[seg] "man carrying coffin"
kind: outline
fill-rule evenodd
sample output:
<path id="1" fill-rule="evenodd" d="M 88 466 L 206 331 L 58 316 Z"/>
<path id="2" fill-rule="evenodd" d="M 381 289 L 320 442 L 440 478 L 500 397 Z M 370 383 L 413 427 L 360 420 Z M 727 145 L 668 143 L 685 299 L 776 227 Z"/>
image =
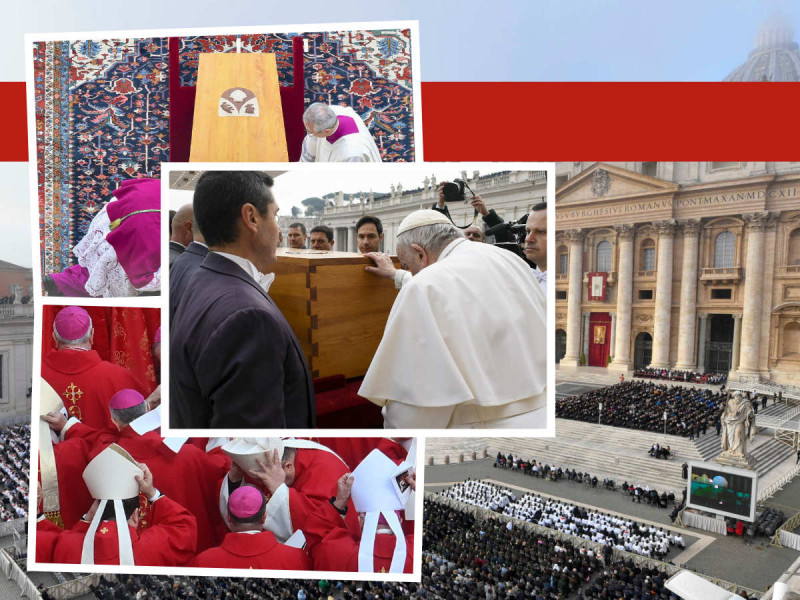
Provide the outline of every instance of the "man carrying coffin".
<path id="1" fill-rule="evenodd" d="M 350 528 L 353 532 L 358 532 L 358 519 L 351 502 L 334 511 L 325 511 L 321 519 L 310 520 L 312 515 L 321 514 L 322 509 L 330 507 L 336 496 L 338 479 L 348 471 L 347 465 L 331 450 L 310 440 L 270 438 L 246 438 L 233 441 L 222 448 L 232 459 L 230 474 L 223 479 L 220 492 L 220 507 L 224 510 L 230 493 L 242 483 L 244 474 L 268 495 L 266 529 L 271 530 L 280 541 L 286 541 L 296 530 L 302 530 L 306 536 L 315 534 L 321 537 L 334 527 Z"/>
<path id="2" fill-rule="evenodd" d="M 316 418 L 313 388 L 304 353 L 288 322 L 267 293 L 275 274 L 263 275 L 275 261 L 279 227 L 276 218 L 278 207 L 271 190 L 273 180 L 265 173 L 249 171 L 208 172 L 199 178 L 194 195 L 194 215 L 211 251 L 186 284 L 173 318 L 170 342 L 170 424 L 172 428 L 283 428 L 314 427 Z"/>
<path id="3" fill-rule="evenodd" d="M 70 306 L 62 309 L 55 317 L 52 336 L 58 349 L 45 354 L 42 361 L 42 376 L 59 394 L 69 416 L 74 416 L 91 428 L 115 430 L 108 409 L 108 400 L 118 389 L 129 388 L 142 392 L 146 389 L 129 371 L 122 367 L 101 359 L 99 354 L 92 349 L 94 333 L 91 317 L 82 307 Z"/>
<path id="4" fill-rule="evenodd" d="M 333 105 L 329 106 L 323 103 L 317 102 L 310 105 L 303 115 L 303 120 L 307 133 L 302 146 L 301 162 L 382 162 L 380 153 L 368 128 L 352 108 Z"/>
<path id="5" fill-rule="evenodd" d="M 112 444 L 91 461 L 84 472 L 83 477 L 92 495 L 96 500 L 86 518 L 57 537 L 53 551 L 53 561 L 57 563 L 103 564 L 129 566 L 174 566 L 186 564 L 195 554 L 197 529 L 195 518 L 175 501 L 163 495 L 154 487 L 152 474 L 145 464 L 138 464 L 118 446 Z M 151 525 L 139 533 L 139 493 L 151 502 Z"/>
<path id="6" fill-rule="evenodd" d="M 397 235 L 397 256 L 412 274 L 404 282 L 388 318 L 384 334 L 358 394 L 383 407 L 384 426 L 412 428 L 546 427 L 546 345 L 530 342 L 546 337 L 546 299 L 527 264 L 513 253 L 485 244 L 468 243 L 461 232 L 442 213 L 431 210 L 418 210 L 407 216 L 399 225 Z M 394 280 L 397 271 L 387 256 L 374 253 L 368 255 L 377 265 L 366 270 Z"/>
<path id="7" fill-rule="evenodd" d="M 228 500 L 227 508 L 230 531 L 220 546 L 199 553 L 190 566 L 209 568 L 283 569 L 288 570 L 310 570 L 310 560 L 304 550 L 279 543 L 272 532 L 263 529 L 266 518 L 266 498 L 255 486 L 243 485 L 232 492 Z"/>

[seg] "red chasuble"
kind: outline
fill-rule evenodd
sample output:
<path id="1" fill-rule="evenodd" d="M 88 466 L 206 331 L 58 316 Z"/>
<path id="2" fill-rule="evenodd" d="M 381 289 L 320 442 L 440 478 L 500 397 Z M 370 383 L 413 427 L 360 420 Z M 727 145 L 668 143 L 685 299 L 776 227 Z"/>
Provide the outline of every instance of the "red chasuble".
<path id="1" fill-rule="evenodd" d="M 123 388 L 135 389 L 147 397 L 145 386 L 123 367 L 102 360 L 96 351 L 59 350 L 44 354 L 42 364 L 42 376 L 59 394 L 69 415 L 74 416 L 92 428 L 116 430 L 111 420 L 108 403 L 112 395 Z"/>
<path id="2" fill-rule="evenodd" d="M 151 470 L 155 487 L 184 507 L 197 518 L 197 547 L 199 551 L 218 545 L 227 531 L 219 509 L 218 481 L 226 475 L 230 463 L 225 455 L 210 456 L 192 444 L 184 444 L 177 454 L 163 444 L 161 436 L 153 430 L 140 436 L 129 426 L 120 431 L 117 443 L 137 461 L 146 464 Z M 143 516 L 143 527 L 149 526 L 152 521 L 149 516 Z M 100 452 L 103 448 L 98 448 L 95 454 Z"/>
<path id="3" fill-rule="evenodd" d="M 195 518 L 186 510 L 168 497 L 164 496 L 156 501 L 151 507 L 152 526 L 140 532 L 129 525 L 135 565 L 158 566 L 181 566 L 189 562 L 195 554 L 197 530 Z M 89 524 L 82 521 L 69 530 L 65 530 L 57 539 L 53 553 L 53 562 L 80 564 L 83 543 Z M 95 537 L 95 564 L 119 565 L 119 551 L 117 529 L 115 520 L 100 522 Z"/>
<path id="4" fill-rule="evenodd" d="M 314 565 L 314 570 L 347 571 L 358 572 L 358 555 L 360 542 L 355 539 L 345 529 L 335 529 L 328 533 L 317 547 L 313 549 Z M 390 568 L 396 540 L 395 535 L 388 533 L 378 533 L 375 538 L 374 553 L 374 572 L 388 573 Z M 406 535 L 406 557 L 403 573 L 411 573 L 413 568 L 413 535 Z"/>
<path id="5" fill-rule="evenodd" d="M 351 500 L 348 501 L 348 511 L 345 520 L 330 506 L 330 498 L 337 495 L 337 479 L 349 471 L 346 465 L 334 455 L 323 450 L 298 449 L 295 464 L 296 477 L 289 491 L 289 503 L 293 529 L 302 529 L 306 536 L 316 535 L 322 538 L 330 529 L 345 527 L 356 534 L 360 531 L 357 514 Z M 313 514 L 320 518 L 310 519 Z"/>
<path id="6" fill-rule="evenodd" d="M 222 544 L 218 547 L 209 549 L 199 554 L 190 565 L 195 567 L 216 568 L 307 570 L 311 568 L 310 561 L 304 550 L 288 546 L 278 543 L 271 531 L 263 531 L 255 534 L 230 532 L 226 535 Z"/>
<path id="7" fill-rule="evenodd" d="M 367 455 L 374 449 L 378 449 L 399 465 L 407 456 L 407 452 L 403 446 L 392 440 L 385 438 L 319 438 L 318 442 L 328 447 L 338 454 L 347 464 L 350 471 L 354 470 Z"/>
<path id="8" fill-rule="evenodd" d="M 53 549 L 57 538 L 64 530 L 46 519 L 42 518 L 37 521 L 36 530 L 36 561 L 41 563 L 52 562 Z"/>

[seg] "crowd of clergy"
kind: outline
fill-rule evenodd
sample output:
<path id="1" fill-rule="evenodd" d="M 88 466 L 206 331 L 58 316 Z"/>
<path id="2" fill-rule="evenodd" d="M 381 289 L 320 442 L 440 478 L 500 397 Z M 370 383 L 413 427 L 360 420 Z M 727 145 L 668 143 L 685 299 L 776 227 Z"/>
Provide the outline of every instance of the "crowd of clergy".
<path id="1" fill-rule="evenodd" d="M 106 410 L 113 427 L 93 427 L 57 408 L 44 413 L 40 420 L 48 430 L 40 439 L 40 485 L 36 551 L 36 562 L 304 570 L 410 572 L 413 561 L 413 519 L 405 520 L 401 497 L 390 498 L 391 507 L 383 500 L 399 466 L 405 465 L 413 440 L 381 438 L 331 438 L 323 444 L 310 440 L 271 438 L 163 438 L 160 433 L 160 408 L 151 409 L 141 392 L 126 387 L 110 396 Z M 43 382 L 43 406 L 59 402 L 58 395 Z M 404 477 L 412 496 L 416 481 L 411 470 Z M 362 518 L 373 527 L 362 535 Z M 362 551 L 361 544 L 369 536 L 368 550 Z M 365 501 L 352 498 L 356 492 L 360 492 Z"/>
<path id="2" fill-rule="evenodd" d="M 0 470 L 2 474 L 2 484 L 0 491 L 2 498 L 0 505 L 0 522 L 26 517 L 28 509 L 28 477 L 29 467 L 30 425 L 13 425 L 0 428 Z"/>
<path id="3" fill-rule="evenodd" d="M 666 412 L 666 430 L 668 434 L 692 437 L 718 424 L 726 399 L 726 394 L 714 390 L 662 384 L 646 381 L 627 381 L 615 385 L 586 392 L 580 395 L 557 400 L 556 407 L 556 417 L 628 428 L 664 433 L 665 424 L 664 415 Z"/>
<path id="4" fill-rule="evenodd" d="M 615 549 L 660 559 L 666 557 L 672 546 L 685 547 L 685 543 L 681 535 L 622 517 L 580 507 L 550 498 L 528 493 L 517 499 L 511 491 L 492 483 L 474 480 L 469 480 L 453 485 L 443 492 L 442 496 L 472 505 L 490 509 L 512 517 L 608 546 Z"/>

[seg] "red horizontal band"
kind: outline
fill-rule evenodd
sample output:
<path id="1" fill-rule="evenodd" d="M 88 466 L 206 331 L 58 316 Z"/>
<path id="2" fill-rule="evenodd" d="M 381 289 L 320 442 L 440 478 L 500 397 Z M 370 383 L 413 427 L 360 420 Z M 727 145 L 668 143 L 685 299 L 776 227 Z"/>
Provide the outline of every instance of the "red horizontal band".
<path id="1" fill-rule="evenodd" d="M 431 161 L 711 160 L 751 160 L 788 161 L 800 159 L 800 148 L 797 143 L 800 123 L 795 117 L 800 101 L 800 83 L 482 83 L 422 83 L 423 134 L 425 159 Z M 27 138 L 25 84 L 21 82 L 0 82 L 0 122 L 4 142 L 0 147 L 0 161 L 27 161 Z"/>

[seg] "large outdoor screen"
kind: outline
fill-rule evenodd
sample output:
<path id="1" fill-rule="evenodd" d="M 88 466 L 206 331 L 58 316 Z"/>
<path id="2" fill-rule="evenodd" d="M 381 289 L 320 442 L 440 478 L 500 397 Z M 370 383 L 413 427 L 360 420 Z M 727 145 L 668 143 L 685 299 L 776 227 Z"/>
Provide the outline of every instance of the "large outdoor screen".
<path id="1" fill-rule="evenodd" d="M 714 463 L 690 463 L 689 468 L 689 481 L 687 503 L 687 507 L 703 510 L 748 521 L 754 521 L 757 487 L 757 476 L 755 472 L 725 466 Z"/>

